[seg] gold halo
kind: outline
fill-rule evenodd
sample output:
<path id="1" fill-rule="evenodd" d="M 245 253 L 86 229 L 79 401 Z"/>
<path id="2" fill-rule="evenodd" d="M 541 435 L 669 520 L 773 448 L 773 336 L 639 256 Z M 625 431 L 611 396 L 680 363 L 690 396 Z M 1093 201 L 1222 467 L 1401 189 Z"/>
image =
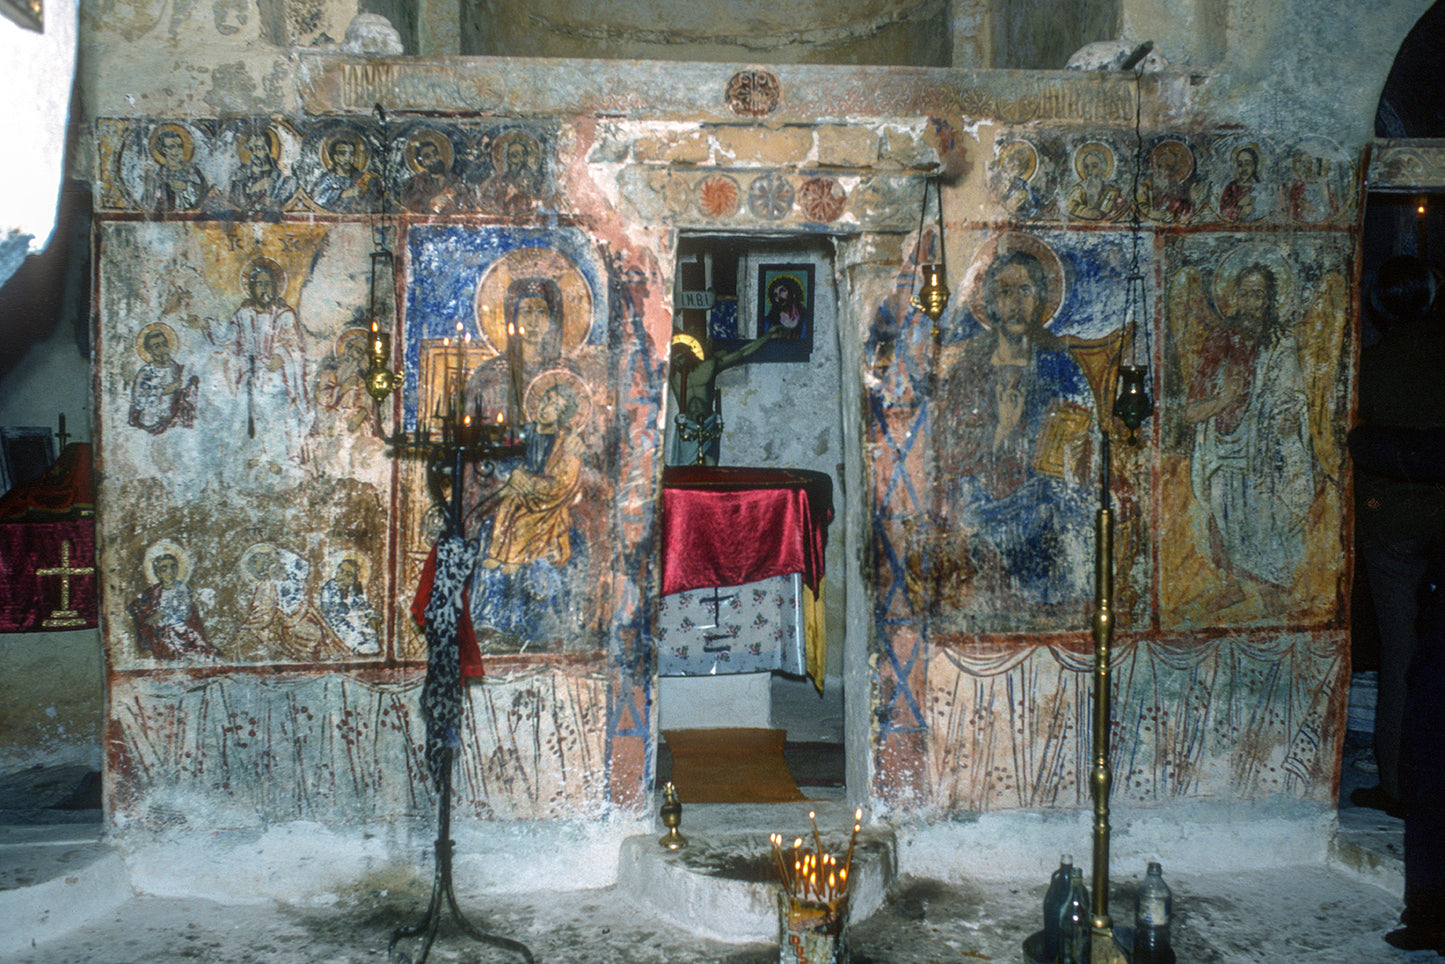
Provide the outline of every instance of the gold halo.
<path id="1" fill-rule="evenodd" d="M 1230 249 L 1217 263 L 1210 286 L 1210 290 L 1216 312 L 1223 318 L 1231 318 L 1233 314 L 1233 292 L 1239 276 L 1250 267 L 1261 265 L 1272 270 L 1275 276 L 1276 288 L 1275 312 L 1278 324 L 1288 324 L 1292 319 L 1295 307 L 1296 283 L 1293 269 L 1283 255 L 1272 245 L 1259 242 L 1247 242 Z"/>
<path id="2" fill-rule="evenodd" d="M 174 330 L 164 322 L 155 322 L 148 325 L 141 330 L 137 337 L 135 345 L 138 355 L 148 364 L 153 363 L 153 359 L 145 346 L 145 342 L 150 334 L 157 331 L 161 332 L 165 336 L 169 346 L 171 355 L 173 359 L 179 350 L 179 340 Z"/>
<path id="3" fill-rule="evenodd" d="M 251 563 L 256 556 L 264 552 L 268 552 L 277 557 L 279 562 L 280 551 L 275 545 L 265 542 L 259 542 L 253 544 L 246 549 L 239 561 L 240 576 L 245 582 L 253 584 L 257 581 L 251 572 Z"/>
<path id="4" fill-rule="evenodd" d="M 525 393 L 524 414 L 527 421 L 535 422 L 541 398 L 550 389 L 559 383 L 569 383 L 574 387 L 578 405 L 570 424 L 575 425 L 582 424 L 590 417 L 592 405 L 591 394 L 586 383 L 576 374 L 564 369 L 549 369 L 538 374 L 529 385 Z"/>
<path id="5" fill-rule="evenodd" d="M 370 333 L 368 329 L 357 327 L 352 327 L 344 330 L 337 338 L 334 344 L 334 349 L 337 359 L 345 357 L 349 345 L 353 342 L 360 342 L 363 347 L 363 355 L 370 354 Z"/>
<path id="6" fill-rule="evenodd" d="M 1038 162 L 1037 151 L 1031 143 L 1025 140 L 1014 140 L 1006 143 L 999 148 L 998 165 L 1001 170 L 1008 171 L 1013 156 L 1022 154 L 1026 160 L 1025 170 L 1021 171 L 1020 176 L 1026 181 L 1031 180 L 1037 170 Z"/>
<path id="7" fill-rule="evenodd" d="M 1043 268 L 1047 286 L 1044 298 L 1043 326 L 1047 327 L 1055 320 L 1065 294 L 1065 279 L 1062 263 L 1053 249 L 1037 237 L 1020 232 L 1006 231 L 991 237 L 980 246 L 965 274 L 962 291 L 966 292 L 966 301 L 976 321 L 985 329 L 992 328 L 984 304 L 983 282 L 988 267 L 997 257 L 1015 251 L 1024 251 L 1036 257 Z"/>
<path id="8" fill-rule="evenodd" d="M 1112 176 L 1115 168 L 1115 158 L 1112 150 L 1104 143 L 1097 141 L 1090 141 L 1077 148 L 1073 157 L 1073 166 L 1081 181 L 1087 177 L 1083 169 L 1082 160 L 1087 154 L 1096 154 L 1102 156 L 1105 161 L 1105 169 L 1101 176 L 1106 179 Z"/>
<path id="9" fill-rule="evenodd" d="M 510 131 L 496 138 L 491 147 L 491 155 L 494 173 L 509 168 L 506 158 L 506 148 L 513 143 L 522 143 L 527 153 L 528 165 L 540 165 L 541 153 L 541 145 L 539 139 L 526 131 Z"/>
<path id="10" fill-rule="evenodd" d="M 156 558 L 164 554 L 170 554 L 176 556 L 178 567 L 177 582 L 186 582 L 190 576 L 191 568 L 191 560 L 189 552 L 174 540 L 166 538 L 160 540 L 148 547 L 144 554 L 143 561 L 143 574 L 147 581 L 154 579 L 153 565 Z"/>
<path id="11" fill-rule="evenodd" d="M 409 133 L 404 150 L 404 160 L 410 170 L 419 174 L 423 169 L 415 156 L 416 149 L 420 142 L 427 142 L 436 146 L 444 162 L 444 169 L 450 171 L 454 158 L 454 150 L 451 141 L 438 131 L 422 128 Z"/>
<path id="12" fill-rule="evenodd" d="M 261 256 L 246 262 L 241 271 L 239 280 L 242 293 L 246 298 L 250 298 L 249 283 L 249 278 L 254 269 L 258 267 L 266 267 L 271 271 L 276 282 L 276 297 L 278 301 L 285 301 L 287 275 L 285 269 L 272 258 Z"/>
<path id="13" fill-rule="evenodd" d="M 675 347 L 681 344 L 686 347 L 693 356 L 699 361 L 704 360 L 704 351 L 702 346 L 697 338 L 689 334 L 683 332 L 679 332 L 674 334 L 671 340 L 671 346 Z"/>
<path id="14" fill-rule="evenodd" d="M 1179 178 L 1181 182 L 1188 179 L 1194 171 L 1196 163 L 1193 151 L 1184 141 L 1174 138 L 1166 138 L 1155 145 L 1149 152 L 1149 161 L 1152 168 L 1155 155 L 1172 154 L 1179 157 L 1185 162 Z"/>
<path id="15" fill-rule="evenodd" d="M 267 126 L 259 131 L 267 140 L 267 151 L 272 160 L 280 162 L 281 146 L 279 137 L 273 127 Z M 251 153 L 246 145 L 249 137 L 258 131 L 254 129 L 243 129 L 236 142 L 236 148 L 238 156 L 242 163 L 249 165 L 251 161 Z"/>
<path id="16" fill-rule="evenodd" d="M 335 571 L 343 561 L 350 560 L 356 564 L 358 570 L 357 579 L 364 588 L 367 584 L 370 574 L 370 566 L 368 558 L 363 554 L 353 549 L 342 549 L 328 554 L 328 564 L 327 579 L 334 578 Z"/>
<path id="17" fill-rule="evenodd" d="M 481 336 L 495 354 L 500 354 L 506 346 L 505 297 L 513 278 L 546 277 L 556 282 L 562 294 L 562 352 L 566 355 L 584 342 L 592 324 L 593 303 L 591 289 L 581 272 L 570 258 L 552 248 L 528 247 L 508 251 L 486 268 L 477 287 L 475 311 Z"/>
<path id="18" fill-rule="evenodd" d="M 349 129 L 328 136 L 322 139 L 318 152 L 323 167 L 329 170 L 332 165 L 331 151 L 336 142 L 345 141 L 352 144 L 356 151 L 356 159 L 353 167 L 360 172 L 366 170 L 369 163 L 369 153 L 366 148 L 365 139 L 359 131 Z"/>
<path id="19" fill-rule="evenodd" d="M 175 133 L 181 138 L 183 145 L 183 160 L 187 162 L 191 161 L 194 155 L 194 142 L 190 133 L 185 127 L 174 123 L 167 123 L 158 126 L 151 134 L 149 144 L 151 154 L 157 163 L 164 165 L 165 161 L 159 147 L 159 138 L 166 133 Z"/>

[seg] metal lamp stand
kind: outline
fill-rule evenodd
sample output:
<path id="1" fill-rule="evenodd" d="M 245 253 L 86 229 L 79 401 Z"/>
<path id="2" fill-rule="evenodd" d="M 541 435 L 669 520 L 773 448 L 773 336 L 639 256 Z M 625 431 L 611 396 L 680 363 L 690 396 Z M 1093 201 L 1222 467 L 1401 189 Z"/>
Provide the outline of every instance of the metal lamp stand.
<path id="1" fill-rule="evenodd" d="M 388 955 L 393 964 L 422 964 L 426 961 L 439 929 L 444 901 L 460 930 L 472 939 L 518 953 L 529 964 L 534 964 L 533 955 L 526 945 L 516 940 L 487 933 L 472 925 L 459 908 L 454 891 L 452 876 L 452 863 L 454 843 L 450 838 L 450 816 L 452 792 L 453 749 L 447 746 L 443 751 L 441 795 L 438 810 L 438 834 L 435 844 L 436 869 L 430 902 L 423 916 L 417 923 L 399 928 L 394 933 L 388 946 Z M 400 939 L 423 936 L 420 954 L 414 959 L 395 950 Z"/>
<path id="2" fill-rule="evenodd" d="M 472 939 L 517 953 L 529 964 L 534 964 L 533 955 L 526 945 L 518 941 L 482 931 L 467 920 L 456 900 L 452 875 L 454 843 L 450 836 L 453 789 L 454 747 L 445 744 L 441 749 L 440 784 L 437 837 L 434 844 L 435 872 L 432 892 L 426 911 L 417 923 L 397 928 L 388 944 L 388 957 L 392 964 L 425 964 L 438 932 L 445 904 L 460 930 Z M 485 461 L 516 454 L 522 449 L 517 445 L 453 442 L 407 439 L 404 434 L 387 438 L 395 455 L 416 452 L 428 458 L 426 471 L 429 491 L 455 533 L 462 533 L 462 496 L 464 467 L 470 461 Z M 419 955 L 415 958 L 396 950 L 399 940 L 418 936 L 423 938 Z M 451 480 L 450 496 L 443 495 L 442 482 L 448 474 Z"/>

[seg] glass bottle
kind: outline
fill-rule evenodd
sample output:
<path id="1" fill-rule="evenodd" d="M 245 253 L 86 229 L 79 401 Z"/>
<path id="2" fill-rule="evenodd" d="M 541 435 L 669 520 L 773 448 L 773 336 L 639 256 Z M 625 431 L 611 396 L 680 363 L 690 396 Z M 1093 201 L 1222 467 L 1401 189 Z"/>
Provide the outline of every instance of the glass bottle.
<path id="1" fill-rule="evenodd" d="M 1059 915 L 1059 964 L 1090 964 L 1091 907 L 1080 867 L 1071 867 L 1069 889 Z"/>
<path id="2" fill-rule="evenodd" d="M 1161 864 L 1149 861 L 1146 875 L 1137 892 L 1133 955 L 1133 964 L 1174 964 L 1175 956 L 1170 945 L 1170 926 L 1172 914 L 1172 893 L 1162 877 Z"/>
<path id="3" fill-rule="evenodd" d="M 1056 961 L 1059 954 L 1059 916 L 1068 893 L 1073 862 L 1072 854 L 1062 854 L 1059 867 L 1052 873 L 1043 904 L 1043 960 L 1050 962 Z"/>

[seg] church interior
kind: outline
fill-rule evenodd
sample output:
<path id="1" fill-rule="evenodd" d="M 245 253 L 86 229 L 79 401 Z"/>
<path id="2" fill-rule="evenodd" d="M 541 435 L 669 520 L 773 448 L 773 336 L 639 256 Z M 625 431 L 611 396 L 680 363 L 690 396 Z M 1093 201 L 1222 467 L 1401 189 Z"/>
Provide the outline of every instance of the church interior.
<path id="1" fill-rule="evenodd" d="M 1050 960 L 1039 906 L 1062 853 L 1084 870 L 1097 962 L 1163 960 L 1135 950 L 1146 865 L 1159 862 L 1173 889 L 1172 945 L 1182 961 L 1411 961 L 1382 938 L 1399 925 L 1405 876 L 1400 816 L 1350 802 L 1384 777 L 1371 742 L 1382 650 L 1356 544 L 1350 428 L 1357 421 L 1360 354 L 1383 336 L 1368 294 L 1382 263 L 1404 254 L 1440 265 L 1445 236 L 1444 4 L 1426 0 L 801 0 L 577 4 L 560 0 L 0 0 L 21 151 L 0 171 L 0 694 L 0 957 L 22 961 L 336 960 L 841 961 Z M 799 906 L 828 908 L 837 933 L 803 952 Z M 808 882 L 806 851 L 857 873 Z"/>

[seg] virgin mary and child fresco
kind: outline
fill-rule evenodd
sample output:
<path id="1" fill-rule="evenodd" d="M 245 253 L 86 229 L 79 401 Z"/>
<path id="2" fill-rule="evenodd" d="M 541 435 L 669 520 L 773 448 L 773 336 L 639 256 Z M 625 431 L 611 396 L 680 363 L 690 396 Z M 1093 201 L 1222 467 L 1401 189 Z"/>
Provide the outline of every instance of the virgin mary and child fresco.
<path id="1" fill-rule="evenodd" d="M 469 489 L 467 533 L 478 540 L 479 562 L 471 586 L 470 609 L 483 651 L 548 650 L 576 638 L 585 621 L 579 615 L 590 588 L 588 531 L 592 529 L 587 517 L 597 500 L 581 498 L 584 488 L 598 477 L 588 468 L 592 411 L 591 391 L 581 372 L 576 323 L 566 313 L 576 307 L 553 277 L 529 275 L 511 278 L 506 287 L 501 314 L 513 341 L 509 352 L 504 344 L 470 374 L 466 390 L 468 410 L 490 412 L 516 411 L 523 426 L 524 450 L 520 457 L 497 464 L 490 474 L 479 476 Z"/>

